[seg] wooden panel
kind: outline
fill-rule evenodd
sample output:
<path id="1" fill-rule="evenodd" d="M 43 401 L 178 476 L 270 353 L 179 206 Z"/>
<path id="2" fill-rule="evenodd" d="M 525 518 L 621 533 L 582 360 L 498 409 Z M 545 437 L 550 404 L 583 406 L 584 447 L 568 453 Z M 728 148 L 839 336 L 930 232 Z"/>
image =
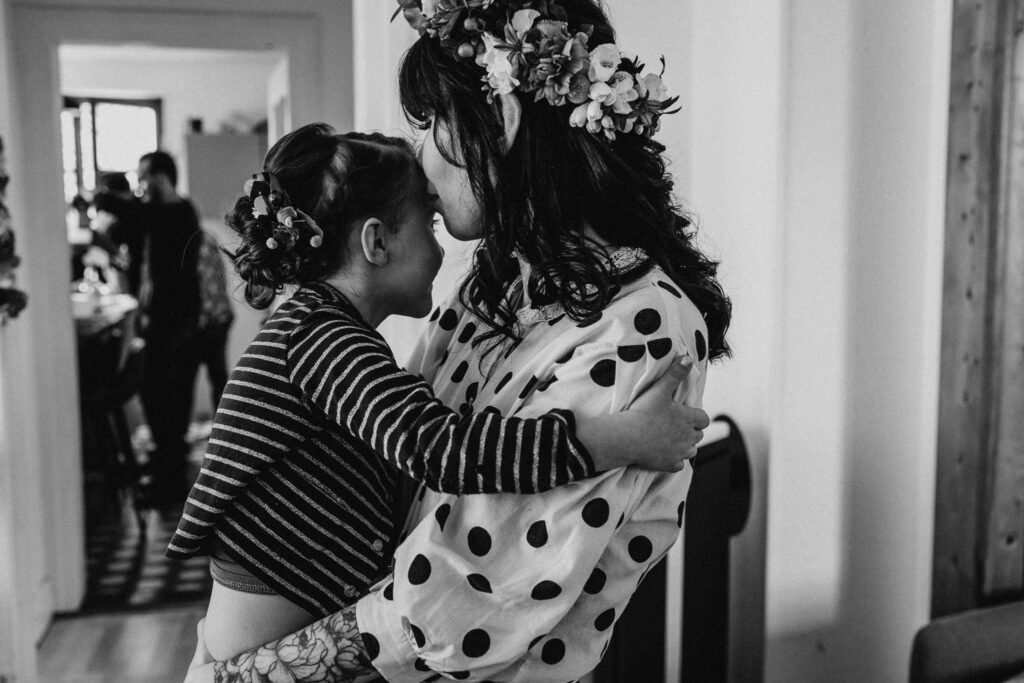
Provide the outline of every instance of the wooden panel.
<path id="1" fill-rule="evenodd" d="M 982 595 L 987 600 L 1018 597 L 1024 587 L 1024 458 L 1024 302 L 1024 30 L 1024 0 L 1013 0 L 1011 19 L 1004 24 L 1008 68 L 1002 85 L 1004 106 L 1001 145 L 999 216 L 995 226 L 994 267 L 992 294 L 993 309 L 992 418 L 989 440 L 988 485 L 985 491 L 987 520 L 984 547 Z"/>
<path id="2" fill-rule="evenodd" d="M 1001 112 L 994 84 L 998 83 L 1001 58 L 998 29 L 1006 1 L 981 2 L 957 0 L 954 5 L 945 254 L 938 448 L 938 466 L 932 602 L 933 617 L 973 608 L 977 601 L 976 550 L 980 532 L 979 507 L 987 440 L 988 391 L 987 375 L 991 359 L 986 344 L 990 320 L 987 306 L 991 224 L 994 219 L 991 209 L 998 169 L 993 158 L 993 143 L 998 133 L 996 121 Z"/>

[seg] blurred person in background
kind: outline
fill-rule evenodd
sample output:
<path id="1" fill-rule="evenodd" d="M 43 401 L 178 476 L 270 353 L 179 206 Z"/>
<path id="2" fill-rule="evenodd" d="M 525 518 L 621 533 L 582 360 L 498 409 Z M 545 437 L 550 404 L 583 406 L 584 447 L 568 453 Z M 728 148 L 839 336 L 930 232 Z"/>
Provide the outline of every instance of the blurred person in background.
<path id="1" fill-rule="evenodd" d="M 123 196 L 123 185 L 103 194 L 100 206 L 118 219 L 112 236 L 116 242 L 126 245 L 131 263 L 129 267 L 129 288 L 139 297 L 141 313 L 141 332 L 146 342 L 141 399 L 154 446 L 150 462 L 151 470 L 150 498 L 153 506 L 162 507 L 183 502 L 189 488 L 186 470 L 189 448 L 187 437 L 193 405 L 194 382 L 200 360 L 200 289 L 198 267 L 202 238 L 197 213 L 192 203 L 177 193 L 177 165 L 167 152 L 155 151 L 140 157 L 138 199 Z"/>

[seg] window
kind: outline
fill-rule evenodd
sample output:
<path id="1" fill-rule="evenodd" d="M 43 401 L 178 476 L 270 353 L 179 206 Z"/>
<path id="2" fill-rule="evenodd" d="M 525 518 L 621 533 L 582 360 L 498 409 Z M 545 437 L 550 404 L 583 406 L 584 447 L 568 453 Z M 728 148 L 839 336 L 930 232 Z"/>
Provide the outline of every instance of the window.
<path id="1" fill-rule="evenodd" d="M 160 144 L 162 103 L 160 99 L 146 99 L 134 100 L 85 97 L 65 97 L 61 120 L 65 199 L 69 202 L 77 195 L 94 191 L 98 180 L 106 172 L 124 172 L 131 182 L 135 186 L 138 160 L 143 154 L 157 150 Z"/>

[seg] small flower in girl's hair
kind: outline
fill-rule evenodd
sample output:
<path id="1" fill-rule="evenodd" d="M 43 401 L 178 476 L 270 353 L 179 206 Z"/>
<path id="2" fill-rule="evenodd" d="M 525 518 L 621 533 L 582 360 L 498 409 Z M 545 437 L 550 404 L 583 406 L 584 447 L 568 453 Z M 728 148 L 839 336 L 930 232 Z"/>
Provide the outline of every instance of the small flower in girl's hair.
<path id="1" fill-rule="evenodd" d="M 255 217 L 269 215 L 269 207 L 265 198 L 261 195 L 253 199 L 253 212 Z"/>
<path id="2" fill-rule="evenodd" d="M 298 215 L 295 209 L 291 206 L 286 206 L 277 211 L 277 221 L 289 228 L 293 227 L 294 220 Z"/>

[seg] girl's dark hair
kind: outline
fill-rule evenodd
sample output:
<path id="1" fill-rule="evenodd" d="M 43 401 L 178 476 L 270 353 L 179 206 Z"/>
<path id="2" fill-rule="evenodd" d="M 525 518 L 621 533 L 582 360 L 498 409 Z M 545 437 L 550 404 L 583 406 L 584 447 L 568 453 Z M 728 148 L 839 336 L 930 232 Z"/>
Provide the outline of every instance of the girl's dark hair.
<path id="1" fill-rule="evenodd" d="M 508 297 L 508 285 L 520 272 L 513 252 L 520 252 L 532 265 L 530 292 L 534 302 L 558 302 L 575 321 L 592 319 L 606 306 L 621 285 L 639 278 L 657 264 L 682 288 L 703 314 L 709 332 L 709 357 L 714 360 L 731 353 L 725 338 L 732 307 L 716 277 L 717 265 L 693 245 L 694 227 L 672 198 L 673 182 L 667 171 L 663 145 L 640 135 L 620 134 L 613 143 L 569 124 L 570 107 L 558 107 L 517 94 L 524 110 L 517 138 L 507 154 L 503 146 L 504 133 L 499 105 L 488 103 L 480 88 L 481 70 L 472 60 L 461 61 L 428 36 L 423 36 L 407 51 L 400 68 L 399 82 L 401 103 L 409 122 L 424 128 L 434 119 L 452 132 L 452 149 L 446 149 L 435 125 L 434 139 L 447 162 L 466 168 L 474 194 L 482 202 L 484 221 L 482 241 L 474 256 L 472 269 L 459 290 L 462 301 L 484 322 L 487 329 L 474 340 L 475 344 L 503 337 L 519 340 L 514 311 Z M 593 27 L 588 47 L 614 42 L 615 34 L 601 7 L 591 0 L 557 0 L 568 16 L 570 33 Z M 644 265 L 621 273 L 602 256 L 587 230 L 609 245 L 642 248 L 650 258 Z"/>
<path id="2" fill-rule="evenodd" d="M 392 226 L 401 219 L 403 203 L 416 187 L 425 187 L 425 181 L 416 181 L 421 174 L 412 148 L 407 141 L 374 133 L 337 134 L 328 124 L 316 123 L 304 126 L 282 137 L 268 152 L 263 166 L 287 194 L 291 205 L 311 216 L 323 230 L 323 241 L 320 247 L 311 247 L 307 234 L 291 248 L 270 249 L 266 243 L 270 235 L 253 216 L 253 205 L 248 196 L 239 197 L 225 221 L 242 237 L 238 249 L 231 255 L 237 272 L 245 283 L 245 296 L 250 305 L 258 309 L 266 308 L 287 285 L 303 285 L 331 276 L 342 266 L 348 230 L 357 220 L 375 217 Z"/>

